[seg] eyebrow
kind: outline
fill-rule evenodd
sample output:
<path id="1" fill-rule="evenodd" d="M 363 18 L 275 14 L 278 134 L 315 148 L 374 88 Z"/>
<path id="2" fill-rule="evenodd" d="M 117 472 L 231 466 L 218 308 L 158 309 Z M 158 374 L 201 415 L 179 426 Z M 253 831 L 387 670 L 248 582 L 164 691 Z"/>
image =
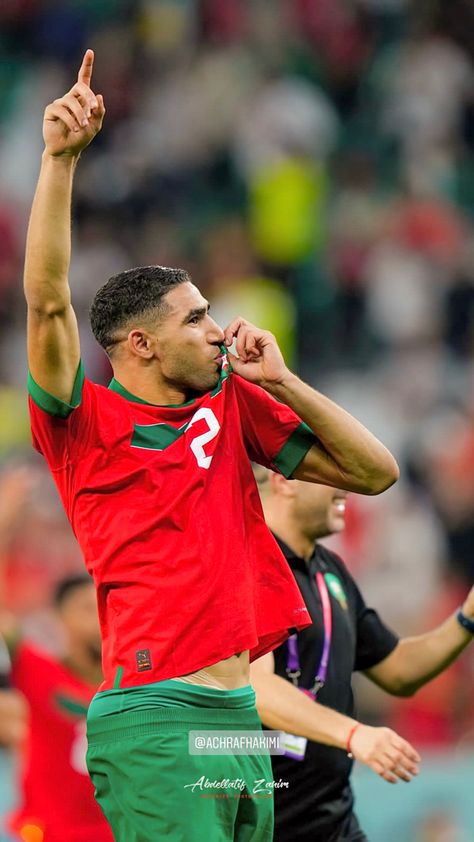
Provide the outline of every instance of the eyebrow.
<path id="1" fill-rule="evenodd" d="M 208 302 L 206 305 L 199 308 L 194 308 L 187 313 L 182 322 L 185 323 L 191 319 L 197 316 L 203 316 L 207 314 L 210 310 L 210 305 Z"/>

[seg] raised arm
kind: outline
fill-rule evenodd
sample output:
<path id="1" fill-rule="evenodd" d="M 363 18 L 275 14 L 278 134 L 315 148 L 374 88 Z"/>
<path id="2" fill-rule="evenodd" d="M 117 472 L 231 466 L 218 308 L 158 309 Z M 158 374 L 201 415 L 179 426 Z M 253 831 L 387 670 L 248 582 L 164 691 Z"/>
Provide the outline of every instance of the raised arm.
<path id="1" fill-rule="evenodd" d="M 77 81 L 68 93 L 47 106 L 44 116 L 43 135 L 45 144 L 39 179 L 31 211 L 26 247 L 24 287 L 28 310 L 28 362 L 32 377 L 43 389 L 66 403 L 70 402 L 80 357 L 79 338 L 76 318 L 72 307 L 68 277 L 71 247 L 71 201 L 74 170 L 81 152 L 91 141 L 100 129 L 105 111 L 102 97 L 94 94 L 90 87 L 94 57 L 92 50 L 86 50 Z"/>
<path id="2" fill-rule="evenodd" d="M 396 461 L 383 444 L 352 416 L 332 401 L 303 382 L 287 368 L 274 336 L 267 331 L 261 330 L 239 317 L 227 327 L 225 334 L 226 345 L 230 347 L 235 337 L 238 356 L 229 354 L 234 371 L 250 382 L 258 384 L 277 399 L 291 408 L 313 431 L 317 440 L 307 453 L 293 474 L 295 478 L 364 494 L 379 494 L 398 480 L 399 472 Z"/>

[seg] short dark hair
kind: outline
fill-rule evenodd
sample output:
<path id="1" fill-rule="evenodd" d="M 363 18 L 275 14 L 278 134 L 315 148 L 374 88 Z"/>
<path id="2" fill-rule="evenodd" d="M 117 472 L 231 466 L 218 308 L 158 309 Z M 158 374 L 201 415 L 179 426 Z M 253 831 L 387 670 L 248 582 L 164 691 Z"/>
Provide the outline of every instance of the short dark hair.
<path id="1" fill-rule="evenodd" d="M 130 269 L 112 276 L 97 292 L 92 303 L 89 314 L 92 331 L 99 344 L 108 352 L 115 343 L 117 330 L 126 326 L 132 319 L 147 316 L 163 307 L 163 297 L 174 287 L 182 283 L 191 281 L 190 275 L 183 269 L 158 266 L 149 266 Z"/>
<path id="2" fill-rule="evenodd" d="M 92 585 L 94 580 L 86 573 L 81 574 L 71 575 L 62 579 L 56 584 L 53 596 L 53 603 L 56 608 L 60 608 L 72 592 L 77 589 L 86 586 Z"/>

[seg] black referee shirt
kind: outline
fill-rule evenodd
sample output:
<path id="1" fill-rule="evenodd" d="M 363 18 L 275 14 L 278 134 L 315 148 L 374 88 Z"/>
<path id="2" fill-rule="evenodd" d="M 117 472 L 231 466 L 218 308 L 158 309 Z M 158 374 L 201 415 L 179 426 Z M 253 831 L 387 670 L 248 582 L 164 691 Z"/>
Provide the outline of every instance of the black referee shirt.
<path id="1" fill-rule="evenodd" d="M 383 624 L 376 611 L 367 607 L 357 585 L 340 558 L 318 543 L 309 563 L 298 557 L 281 541 L 276 538 L 293 572 L 314 624 L 298 633 L 298 643 L 301 671 L 298 685 L 311 690 L 321 656 L 324 634 L 322 608 L 314 573 L 333 574 L 326 578 L 332 611 L 332 638 L 326 683 L 319 692 L 317 701 L 348 716 L 354 716 L 354 705 L 351 684 L 352 672 L 373 667 L 391 653 L 399 642 L 397 636 Z M 332 842 L 344 836 L 343 831 L 348 825 L 353 807 L 353 797 L 349 780 L 352 763 L 343 750 L 308 741 L 305 758 L 301 761 L 278 755 L 272 756 L 274 780 L 284 779 L 290 783 L 288 789 L 275 789 L 275 842 Z M 288 646 L 286 642 L 274 651 L 276 673 L 286 679 Z"/>

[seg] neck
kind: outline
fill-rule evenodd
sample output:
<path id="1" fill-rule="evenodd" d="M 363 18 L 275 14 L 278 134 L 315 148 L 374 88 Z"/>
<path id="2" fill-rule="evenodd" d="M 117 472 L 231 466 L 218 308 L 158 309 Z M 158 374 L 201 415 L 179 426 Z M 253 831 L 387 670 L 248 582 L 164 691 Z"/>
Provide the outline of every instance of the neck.
<path id="1" fill-rule="evenodd" d="M 279 538 L 299 557 L 308 562 L 314 553 L 316 539 L 310 538 L 302 532 L 299 527 L 287 518 L 283 517 L 276 517 L 266 512 L 266 519 L 267 524 L 273 533 Z"/>
<path id="2" fill-rule="evenodd" d="M 142 367 L 138 370 L 131 371 L 130 369 L 118 367 L 114 370 L 114 378 L 120 385 L 134 396 L 148 403 L 164 406 L 185 403 L 191 396 L 182 388 L 164 381 L 160 372 L 157 372 L 154 366 Z"/>
<path id="3" fill-rule="evenodd" d="M 63 660 L 66 666 L 74 673 L 86 682 L 95 685 L 101 684 L 103 678 L 100 658 L 94 655 L 85 648 L 81 646 L 70 645 L 68 654 Z"/>

